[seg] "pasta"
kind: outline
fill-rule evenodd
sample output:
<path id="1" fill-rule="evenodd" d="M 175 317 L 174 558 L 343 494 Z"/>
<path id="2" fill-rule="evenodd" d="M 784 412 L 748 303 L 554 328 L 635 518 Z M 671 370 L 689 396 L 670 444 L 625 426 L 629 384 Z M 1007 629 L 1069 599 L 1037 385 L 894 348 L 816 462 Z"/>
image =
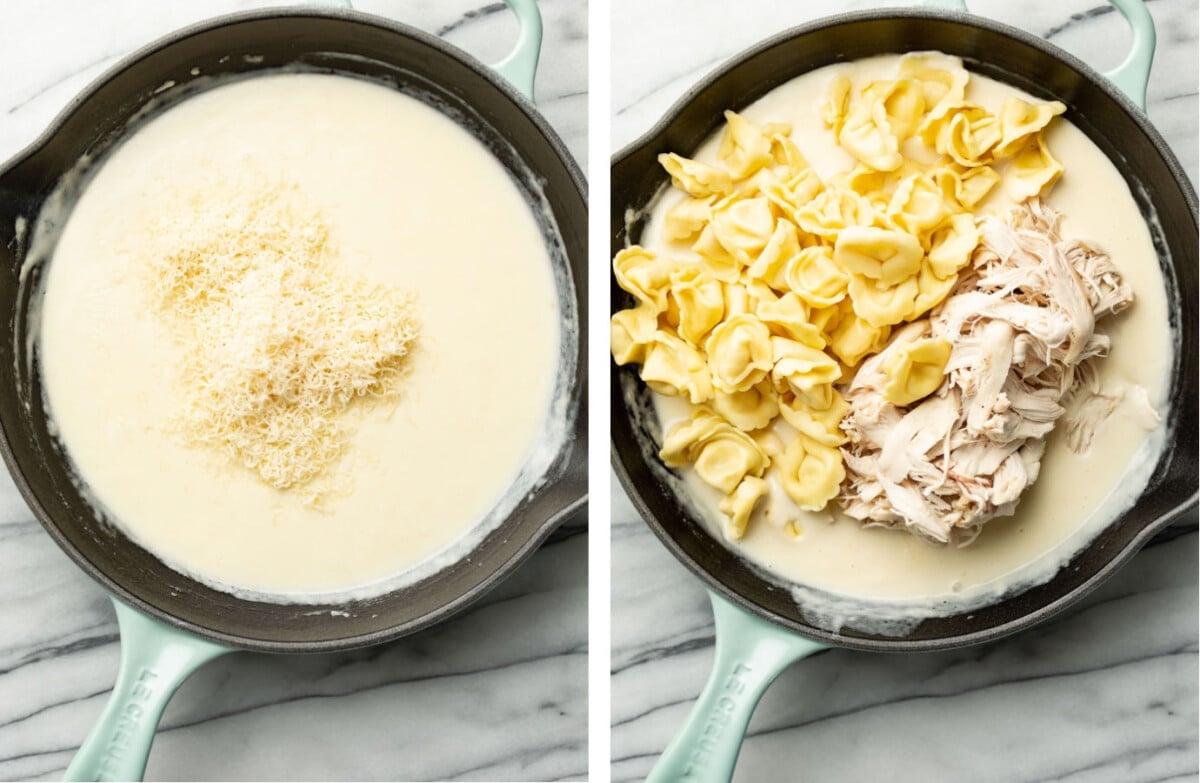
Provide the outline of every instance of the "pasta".
<path id="1" fill-rule="evenodd" d="M 768 244 L 775 228 L 775 219 L 767 197 L 744 199 L 731 196 L 713 206 L 710 217 L 710 225 L 714 239 L 741 264 L 748 266 Z"/>
<path id="2" fill-rule="evenodd" d="M 653 307 L 643 304 L 639 307 L 624 310 L 614 315 L 610 323 L 610 344 L 614 360 L 620 365 L 645 362 L 647 350 L 654 338 L 657 327 L 657 314 Z"/>
<path id="3" fill-rule="evenodd" d="M 951 344 L 943 338 L 923 338 L 908 343 L 898 344 L 888 352 L 880 368 L 886 379 L 883 390 L 883 397 L 895 405 L 906 406 L 931 394 L 941 385 L 944 372 L 951 350 Z"/>
<path id="4" fill-rule="evenodd" d="M 912 277 L 919 271 L 923 253 L 920 241 L 914 235 L 904 232 L 873 227 L 854 227 L 842 231 L 834 246 L 834 263 L 848 273 L 870 279 L 875 285 L 892 286 Z"/>
<path id="5" fill-rule="evenodd" d="M 655 391 L 670 396 L 685 396 L 694 404 L 705 402 L 713 396 L 712 378 L 704 355 L 681 339 L 667 332 L 658 330 L 647 346 L 641 370 L 641 378 Z"/>
<path id="6" fill-rule="evenodd" d="M 710 210 L 716 196 L 710 196 L 703 198 L 690 198 L 677 205 L 667 214 L 665 224 L 668 238 L 675 240 L 683 240 L 690 239 L 696 235 L 702 230 L 709 220 Z"/>
<path id="7" fill-rule="evenodd" d="M 685 267 L 671 272 L 669 294 L 675 305 L 677 330 L 680 336 L 693 346 L 700 346 L 705 337 L 723 319 L 725 306 L 722 284 L 704 270 L 696 267 Z"/>
<path id="8" fill-rule="evenodd" d="M 779 457 L 779 473 L 784 490 L 799 507 L 806 510 L 820 510 L 836 496 L 840 485 L 845 476 L 845 471 L 840 453 L 836 447 L 821 443 L 800 432 Z"/>
<path id="9" fill-rule="evenodd" d="M 653 253 L 646 251 L 640 247 L 635 246 L 619 252 L 613 262 L 614 274 L 621 288 L 631 294 L 642 303 L 652 307 L 656 313 L 666 309 L 666 286 L 674 265 L 667 259 L 658 259 Z"/>
<path id="10" fill-rule="evenodd" d="M 716 391 L 713 400 L 713 408 L 723 418 L 739 429 L 749 432 L 766 427 L 780 412 L 778 396 L 773 384 L 767 379 L 742 392 L 728 392 Z"/>
<path id="11" fill-rule="evenodd" d="M 773 366 L 772 344 L 773 340 L 765 324 L 755 317 L 747 314 L 740 314 L 726 320 L 716 327 L 704 344 L 714 387 L 728 393 L 746 391 L 767 377 Z"/>
<path id="12" fill-rule="evenodd" d="M 740 538 L 744 533 L 754 509 L 758 503 L 766 494 L 768 490 L 768 484 L 764 479 L 752 476 L 746 476 L 728 496 L 722 500 L 719 506 L 720 510 L 729 517 L 729 525 L 731 537 Z"/>
<path id="13" fill-rule="evenodd" d="M 773 161 L 771 140 L 764 129 L 731 111 L 723 112 L 727 123 L 718 156 L 733 178 L 738 180 L 745 179 Z M 790 133 L 790 128 L 780 128 L 784 134 Z"/>
<path id="14" fill-rule="evenodd" d="M 671 176 L 673 185 L 697 198 L 702 198 L 716 194 L 720 195 L 729 192 L 732 187 L 732 177 L 728 171 L 684 158 L 674 153 L 659 156 L 658 161 Z"/>

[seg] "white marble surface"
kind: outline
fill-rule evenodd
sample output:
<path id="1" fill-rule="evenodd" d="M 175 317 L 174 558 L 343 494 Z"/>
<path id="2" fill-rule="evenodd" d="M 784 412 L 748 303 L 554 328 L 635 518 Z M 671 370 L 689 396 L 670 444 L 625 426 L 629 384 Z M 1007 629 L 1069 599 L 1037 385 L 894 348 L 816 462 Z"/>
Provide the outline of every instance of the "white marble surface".
<path id="1" fill-rule="evenodd" d="M 425 632 L 381 647 L 341 654 L 309 656 L 232 655 L 208 665 L 182 687 L 167 710 L 146 771 L 149 780 L 555 780 L 585 778 L 587 762 L 587 538 L 585 521 L 575 518 L 511 578 L 462 615 Z M 115 676 L 118 657 L 115 617 L 104 592 L 69 561 L 31 516 L 6 474 L 0 475 L 0 780 L 57 779 L 100 711 Z M 0 57 L 0 162 L 34 139 L 70 98 L 120 57 L 176 27 L 222 13 L 264 4 L 242 0 L 89 2 L 85 0 L 8 0 L 0 5 L 0 28 L 7 36 Z M 586 5 L 575 0 L 539 0 L 547 30 L 536 94 L 539 105 L 578 160 L 586 160 Z M 355 5 L 444 36 L 486 62 L 499 60 L 515 37 L 516 24 L 501 4 L 469 0 L 362 0 Z"/>
<path id="2" fill-rule="evenodd" d="M 991 645 L 933 654 L 885 655 L 833 650 L 791 667 L 769 690 L 754 717 L 734 775 L 738 781 L 1072 781 L 1078 783 L 1197 780 L 1197 537 L 1194 516 L 1143 552 L 1093 595 L 1052 623 Z M 613 781 L 641 780 L 685 717 L 706 678 L 712 657 L 713 631 L 710 607 L 699 582 L 658 543 L 615 482 L 612 491 L 612 655 Z M 774 32 L 832 13 L 878 5 L 868 0 L 740 3 L 688 0 L 613 0 L 612 150 L 617 150 L 650 127 L 687 88 L 727 58 Z M 1150 0 L 1160 39 L 1149 91 L 1149 114 L 1195 182 L 1197 166 L 1197 3 L 1193 0 Z M 1100 0 L 969 0 L 973 11 L 1043 35 L 1103 70 L 1122 60 L 1129 36 L 1123 21 Z"/>

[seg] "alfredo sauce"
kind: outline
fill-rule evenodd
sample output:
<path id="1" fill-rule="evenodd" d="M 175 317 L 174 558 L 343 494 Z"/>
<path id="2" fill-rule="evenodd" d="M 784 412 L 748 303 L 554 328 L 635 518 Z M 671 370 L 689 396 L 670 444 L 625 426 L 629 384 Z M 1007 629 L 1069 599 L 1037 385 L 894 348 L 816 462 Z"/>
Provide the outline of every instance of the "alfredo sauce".
<path id="1" fill-rule="evenodd" d="M 139 128 L 106 159 L 71 212 L 45 274 L 38 349 L 49 415 L 86 491 L 107 519 L 168 564 L 217 587 L 273 600 L 309 600 L 370 586 L 471 551 L 460 545 L 510 487 L 546 424 L 560 348 L 559 307 L 545 239 L 530 207 L 502 165 L 465 129 L 423 102 L 381 85 L 341 76 L 294 73 L 263 75 L 211 88 L 168 109 Z M 337 469 L 349 477 L 349 490 L 317 509 L 204 449 L 190 448 L 170 432 L 169 422 L 181 403 L 173 372 L 174 347 L 148 301 L 131 253 L 153 222 L 165 192 L 212 180 L 212 173 L 249 167 L 292 181 L 328 218 L 341 261 L 356 275 L 415 294 L 420 333 L 395 409 L 352 409 L 355 433 Z"/>

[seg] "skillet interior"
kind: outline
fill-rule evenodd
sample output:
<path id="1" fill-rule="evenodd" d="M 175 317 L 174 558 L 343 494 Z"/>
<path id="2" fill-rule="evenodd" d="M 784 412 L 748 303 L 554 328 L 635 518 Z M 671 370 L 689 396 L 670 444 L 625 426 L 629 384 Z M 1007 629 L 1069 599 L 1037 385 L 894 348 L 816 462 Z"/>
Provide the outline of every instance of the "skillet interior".
<path id="1" fill-rule="evenodd" d="M 1176 351 L 1168 425 L 1173 433 L 1150 484 L 1136 505 L 1100 535 L 1050 582 L 968 614 L 927 620 L 902 639 L 871 635 L 847 629 L 835 635 L 805 622 L 788 591 L 767 581 L 712 537 L 650 469 L 648 460 L 658 460 L 639 446 L 640 412 L 622 391 L 637 369 L 610 365 L 613 466 L 636 507 L 665 545 L 709 586 L 755 614 L 806 635 L 840 645 L 873 650 L 910 650 L 942 648 L 981 642 L 1024 628 L 1064 608 L 1103 580 L 1181 510 L 1197 503 L 1197 251 L 1196 196 L 1174 156 L 1137 108 L 1095 72 L 1065 52 L 1019 30 L 965 14 L 922 10 L 888 10 L 836 16 L 780 34 L 739 56 L 688 92 L 655 128 L 618 155 L 612 167 L 611 253 L 637 241 L 646 218 L 641 212 L 668 179 L 655 160 L 660 152 L 690 153 L 721 127 L 723 109 L 742 109 L 782 83 L 820 66 L 882 54 L 934 49 L 963 57 L 971 70 L 1014 85 L 1034 95 L 1067 103 L 1066 117 L 1088 135 L 1123 172 L 1144 214 L 1157 216 L 1158 228 L 1150 221 L 1168 289 Z M 611 282 L 613 312 L 633 305 L 632 298 Z"/>
<path id="2" fill-rule="evenodd" d="M 275 651 L 318 651 L 373 644 L 418 630 L 459 610 L 519 564 L 565 516 L 583 505 L 586 489 L 586 413 L 583 409 L 586 333 L 586 202 L 582 175 L 552 130 L 513 89 L 481 65 L 462 58 L 452 47 L 415 29 L 358 13 L 268 12 L 241 14 L 188 28 L 136 54 L 101 79 L 63 113 L 43 138 L 0 173 L 0 308 L 9 314 L 0 332 L 0 365 L 13 369 L 0 375 L 0 419 L 4 456 L 18 486 L 43 525 L 76 562 L 121 599 L 163 620 L 208 638 L 246 648 Z M 553 262 L 568 282 L 559 295 L 573 296 L 579 323 L 575 377 L 565 379 L 573 429 L 551 472 L 557 480 L 525 497 L 509 517 L 483 541 L 471 558 L 419 583 L 370 600 L 344 605 L 283 605 L 244 600 L 210 588 L 171 570 L 112 527 L 100 525 L 72 482 L 62 455 L 46 426 L 37 368 L 29 363 L 26 322 L 33 285 L 18 285 L 30 239 L 13 230 L 18 216 L 32 223 L 49 192 L 82 155 L 99 153 L 119 139 L 128 122 L 168 79 L 186 88 L 195 66 L 205 78 L 295 65 L 305 68 L 380 79 L 450 112 L 498 157 L 533 202 L 544 192 L 562 243 L 552 243 Z M 397 129 L 397 143 L 405 143 L 402 129 Z M 396 509 L 397 523 L 403 523 L 403 509 Z"/>

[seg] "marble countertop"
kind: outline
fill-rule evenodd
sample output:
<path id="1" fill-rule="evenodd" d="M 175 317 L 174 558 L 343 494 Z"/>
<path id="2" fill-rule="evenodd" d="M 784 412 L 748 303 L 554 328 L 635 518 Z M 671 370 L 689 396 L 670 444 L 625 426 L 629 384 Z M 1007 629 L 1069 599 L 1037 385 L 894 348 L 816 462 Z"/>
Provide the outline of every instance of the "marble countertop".
<path id="1" fill-rule="evenodd" d="M 150 757 L 147 780 L 582 780 L 587 775 L 587 532 L 584 518 L 569 521 L 513 576 L 464 613 L 421 634 L 369 649 L 331 655 L 277 656 L 243 653 L 216 660 L 186 682 L 168 707 Z M 114 613 L 105 593 L 67 559 L 32 517 L 5 472 L 0 475 L 0 780 L 61 779 L 63 770 L 101 710 L 115 677 L 119 654 Z M 87 2 L 83 0 L 25 1 L 0 3 L 0 28 L 7 32 L 0 60 L 0 162 L 33 140 L 70 98 L 121 57 L 173 29 L 211 16 L 270 3 L 224 0 Z M 586 5 L 572 0 L 540 0 L 546 32 L 536 102 L 578 160 L 586 161 Z M 515 38 L 516 24 L 502 4 L 468 0 L 358 0 L 354 5 L 442 36 L 488 63 L 500 59 Z"/>
<path id="2" fill-rule="evenodd" d="M 737 781 L 1073 781 L 1084 783 L 1197 780 L 1198 671 L 1197 533 L 1194 515 L 1166 533 L 1093 594 L 1050 624 L 993 644 L 932 654 L 886 655 L 837 650 L 822 653 L 789 669 L 771 686 L 755 714 L 734 775 Z M 645 526 L 614 478 L 612 492 L 612 780 L 641 781 L 684 718 L 708 676 L 713 644 L 712 612 L 700 582 L 672 557 Z M 664 0 L 651 4 L 613 0 L 612 150 L 620 149 L 650 127 L 686 89 L 726 59 L 775 32 L 830 14 L 880 5 L 864 0 L 724 4 L 715 0 Z M 1158 31 L 1158 49 L 1150 83 L 1148 112 L 1195 184 L 1197 173 L 1197 4 L 1192 0 L 1149 0 Z M 1122 60 L 1130 37 L 1123 19 L 1101 0 L 968 0 L 973 11 L 1046 37 L 1102 70 Z"/>

